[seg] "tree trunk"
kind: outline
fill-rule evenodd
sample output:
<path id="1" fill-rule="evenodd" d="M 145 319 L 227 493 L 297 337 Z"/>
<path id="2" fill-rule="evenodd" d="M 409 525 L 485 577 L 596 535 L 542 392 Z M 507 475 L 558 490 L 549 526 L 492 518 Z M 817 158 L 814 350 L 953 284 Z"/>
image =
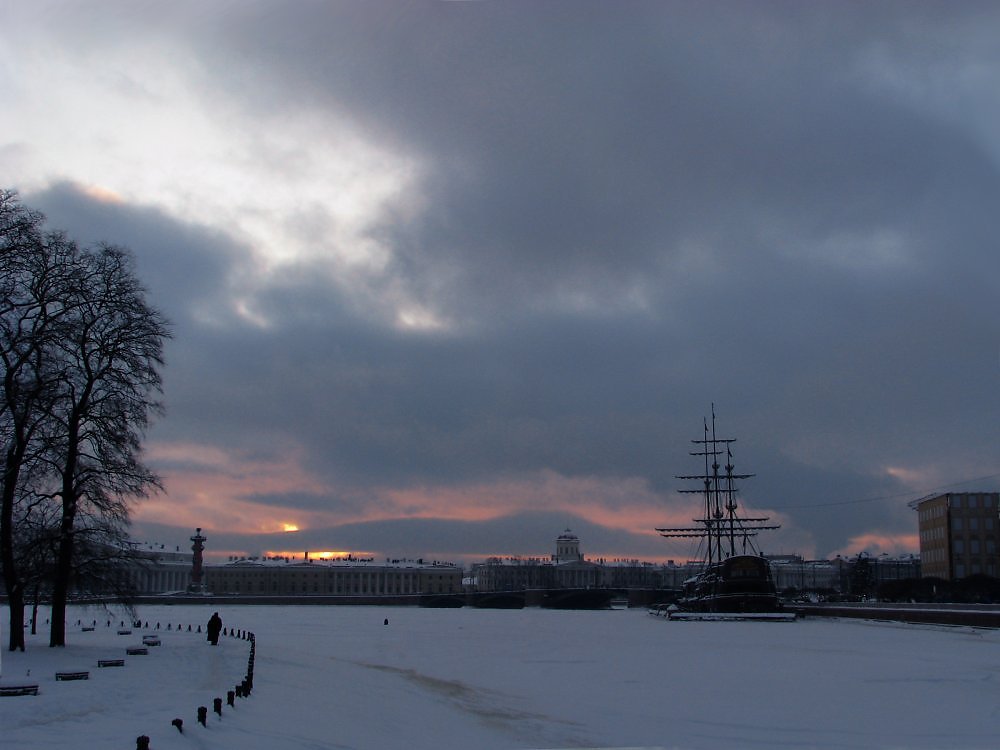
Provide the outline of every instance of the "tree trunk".
<path id="1" fill-rule="evenodd" d="M 10 632 L 9 641 L 9 651 L 19 650 L 23 652 L 25 650 L 24 627 L 24 617 L 25 607 L 23 594 L 23 590 L 18 587 L 14 591 L 8 593 L 8 604 L 10 617 L 9 628 Z"/>
<path id="2" fill-rule="evenodd" d="M 10 620 L 9 651 L 25 650 L 24 631 L 24 592 L 14 555 L 13 538 L 13 510 L 16 485 L 19 473 L 20 457 L 12 447 L 6 454 L 7 468 L 3 478 L 2 499 L 0 499 L 0 563 L 3 569 L 3 577 L 8 600 Z"/>
<path id="3" fill-rule="evenodd" d="M 76 480 L 79 458 L 80 422 L 80 412 L 86 408 L 89 391 L 89 383 L 87 393 L 81 400 L 83 407 L 79 405 L 75 406 L 68 421 L 66 454 L 62 468 L 62 488 L 61 492 L 62 510 L 57 557 L 54 573 L 52 597 L 52 612 L 50 630 L 50 647 L 65 646 L 66 610 L 70 579 L 72 574 L 75 522 L 78 498 Z"/>
<path id="4" fill-rule="evenodd" d="M 66 607 L 72 570 L 75 514 L 75 501 L 64 508 L 56 563 L 54 575 L 52 598 L 52 612 L 50 630 L 50 647 L 65 646 Z"/>
<path id="5" fill-rule="evenodd" d="M 37 625 L 39 601 L 39 588 L 37 584 L 34 589 L 31 622 L 31 633 L 33 636 L 37 634 Z"/>

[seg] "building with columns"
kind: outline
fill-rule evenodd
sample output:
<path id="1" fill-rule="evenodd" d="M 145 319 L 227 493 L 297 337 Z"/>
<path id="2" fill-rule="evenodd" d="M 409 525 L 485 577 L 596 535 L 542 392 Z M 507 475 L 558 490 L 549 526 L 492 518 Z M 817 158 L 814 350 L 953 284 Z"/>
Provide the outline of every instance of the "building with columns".
<path id="1" fill-rule="evenodd" d="M 187 591 L 191 581 L 193 554 L 183 550 L 178 546 L 172 548 L 162 544 L 141 543 L 134 547 L 139 559 L 132 566 L 132 581 L 137 593 L 147 595 Z"/>
<path id="2" fill-rule="evenodd" d="M 286 558 L 242 558 L 218 565 L 209 565 L 204 568 L 206 590 L 217 595 L 228 594 L 259 596 L 376 596 L 462 593 L 463 570 L 454 564 L 419 560 L 385 560 L 348 558 L 329 560 L 309 560 L 307 552 L 302 559 L 290 560 Z"/>

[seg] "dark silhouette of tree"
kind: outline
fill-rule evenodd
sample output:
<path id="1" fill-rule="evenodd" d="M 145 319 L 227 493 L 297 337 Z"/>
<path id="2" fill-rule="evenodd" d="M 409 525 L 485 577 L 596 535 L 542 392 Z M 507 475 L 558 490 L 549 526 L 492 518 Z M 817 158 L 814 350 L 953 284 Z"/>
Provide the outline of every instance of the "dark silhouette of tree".
<path id="1" fill-rule="evenodd" d="M 141 461 L 141 441 L 151 416 L 162 411 L 156 396 L 160 393 L 163 343 L 169 334 L 165 318 L 146 301 L 146 293 L 135 275 L 130 252 L 109 244 L 83 250 L 59 232 L 42 233 L 43 216 L 22 207 L 11 191 L 0 193 L 0 352 L 4 367 L 0 409 L 0 434 L 3 440 L 4 466 L 0 520 L 0 561 L 11 606 L 11 648 L 23 648 L 24 595 L 28 579 L 38 574 L 24 568 L 43 565 L 52 599 L 50 646 L 65 645 L 66 602 L 73 586 L 89 588 L 86 582 L 105 579 L 121 565 L 113 562 L 128 554 L 127 529 L 132 501 L 159 487 L 159 480 Z M 40 540 L 47 540 L 49 555 L 39 557 Z"/>
<path id="2" fill-rule="evenodd" d="M 133 271 L 130 253 L 118 247 L 104 244 L 94 250 L 80 252 L 81 270 L 72 302 L 73 322 L 59 342 L 66 365 L 53 412 L 57 428 L 52 468 L 60 479 L 56 492 L 62 507 L 58 549 L 53 583 L 50 646 L 65 645 L 65 611 L 72 572 L 79 517 L 103 518 L 110 528 L 126 526 L 129 519 L 129 502 L 160 486 L 158 478 L 141 462 L 141 440 L 152 414 L 161 411 L 161 405 L 152 397 L 160 392 L 163 343 L 168 334 L 166 320 L 145 300 L 145 291 Z"/>
<path id="3" fill-rule="evenodd" d="M 60 369 L 55 356 L 60 319 L 66 315 L 65 292 L 72 267 L 71 259 L 66 257 L 67 247 L 55 237 L 47 237 L 41 232 L 42 215 L 22 207 L 12 192 L 0 190 L 0 361 L 3 367 L 3 377 L 0 383 L 0 438 L 3 442 L 3 470 L 0 488 L 0 558 L 10 614 L 9 649 L 24 649 L 23 617 L 26 580 L 22 569 L 24 541 L 18 539 L 18 529 L 26 526 L 32 510 L 40 505 L 32 489 L 45 469 L 40 461 L 47 442 L 51 411 Z"/>

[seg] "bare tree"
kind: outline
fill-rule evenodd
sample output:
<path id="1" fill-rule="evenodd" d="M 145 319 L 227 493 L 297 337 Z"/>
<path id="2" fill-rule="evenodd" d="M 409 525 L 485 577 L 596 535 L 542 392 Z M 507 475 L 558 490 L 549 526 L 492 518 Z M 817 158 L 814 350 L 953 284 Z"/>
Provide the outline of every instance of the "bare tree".
<path id="1" fill-rule="evenodd" d="M 17 537 L 19 522 L 23 523 L 34 504 L 30 502 L 18 509 L 22 499 L 33 497 L 28 487 L 39 477 L 56 385 L 60 378 L 56 344 L 60 319 L 67 315 L 65 292 L 72 264 L 66 253 L 70 248 L 57 237 L 46 237 L 41 233 L 42 216 L 21 206 L 12 192 L 0 190 L 0 361 L 3 367 L 3 377 L 0 383 L 0 436 L 2 440 L 3 462 L 0 490 L 0 558 L 10 614 L 9 649 L 24 649 L 23 625 L 25 580 L 18 552 L 24 548 Z"/>
<path id="2" fill-rule="evenodd" d="M 66 365 L 53 412 L 59 432 L 54 435 L 53 471 L 60 477 L 56 493 L 61 502 L 59 541 L 53 584 L 50 646 L 65 645 L 65 611 L 72 573 L 79 518 L 84 517 L 102 518 L 111 527 L 128 526 L 130 501 L 159 487 L 159 479 L 141 461 L 141 441 L 151 415 L 163 409 L 154 396 L 160 392 L 163 343 L 169 335 L 166 320 L 146 302 L 146 294 L 133 271 L 131 255 L 121 248 L 103 244 L 95 250 L 81 252 L 81 269 L 72 303 L 74 319 L 59 342 Z"/>
<path id="3" fill-rule="evenodd" d="M 163 342 L 170 335 L 164 317 L 146 302 L 146 293 L 135 275 L 130 252 L 108 244 L 84 250 L 60 233 L 42 233 L 43 216 L 22 207 L 12 192 L 0 192 L 0 356 L 4 368 L 0 408 L 0 436 L 4 453 L 0 518 L 0 560 L 11 609 L 11 649 L 24 647 L 22 626 L 29 561 L 42 559 L 31 539 L 55 539 L 48 576 L 52 599 L 50 646 L 65 645 L 66 603 L 74 582 L 82 585 L 90 572 L 115 568 L 97 561 L 125 550 L 131 502 L 159 486 L 159 480 L 141 461 L 141 441 L 151 416 L 159 412 Z M 46 527 L 50 530 L 47 537 L 33 532 Z"/>

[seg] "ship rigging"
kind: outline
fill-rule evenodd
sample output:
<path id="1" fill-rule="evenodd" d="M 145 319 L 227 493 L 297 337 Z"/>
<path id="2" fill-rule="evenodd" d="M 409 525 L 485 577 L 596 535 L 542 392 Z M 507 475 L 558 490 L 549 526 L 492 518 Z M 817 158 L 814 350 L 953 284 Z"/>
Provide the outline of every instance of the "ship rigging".
<path id="1" fill-rule="evenodd" d="M 681 493 L 702 495 L 702 517 L 692 520 L 697 526 L 656 528 L 661 536 L 668 538 L 699 538 L 703 565 L 700 573 L 687 581 L 678 605 L 682 611 L 709 613 L 773 613 L 780 609 L 768 562 L 755 543 L 755 537 L 762 531 L 779 529 L 781 525 L 770 523 L 769 517 L 744 517 L 739 514 L 737 482 L 755 475 L 735 473 L 731 446 L 737 439 L 718 436 L 713 403 L 711 422 L 703 419 L 703 438 L 691 441 L 699 448 L 689 454 L 703 460 L 703 471 L 699 474 L 677 476 L 682 480 L 699 482 L 697 489 L 681 489 Z"/>

